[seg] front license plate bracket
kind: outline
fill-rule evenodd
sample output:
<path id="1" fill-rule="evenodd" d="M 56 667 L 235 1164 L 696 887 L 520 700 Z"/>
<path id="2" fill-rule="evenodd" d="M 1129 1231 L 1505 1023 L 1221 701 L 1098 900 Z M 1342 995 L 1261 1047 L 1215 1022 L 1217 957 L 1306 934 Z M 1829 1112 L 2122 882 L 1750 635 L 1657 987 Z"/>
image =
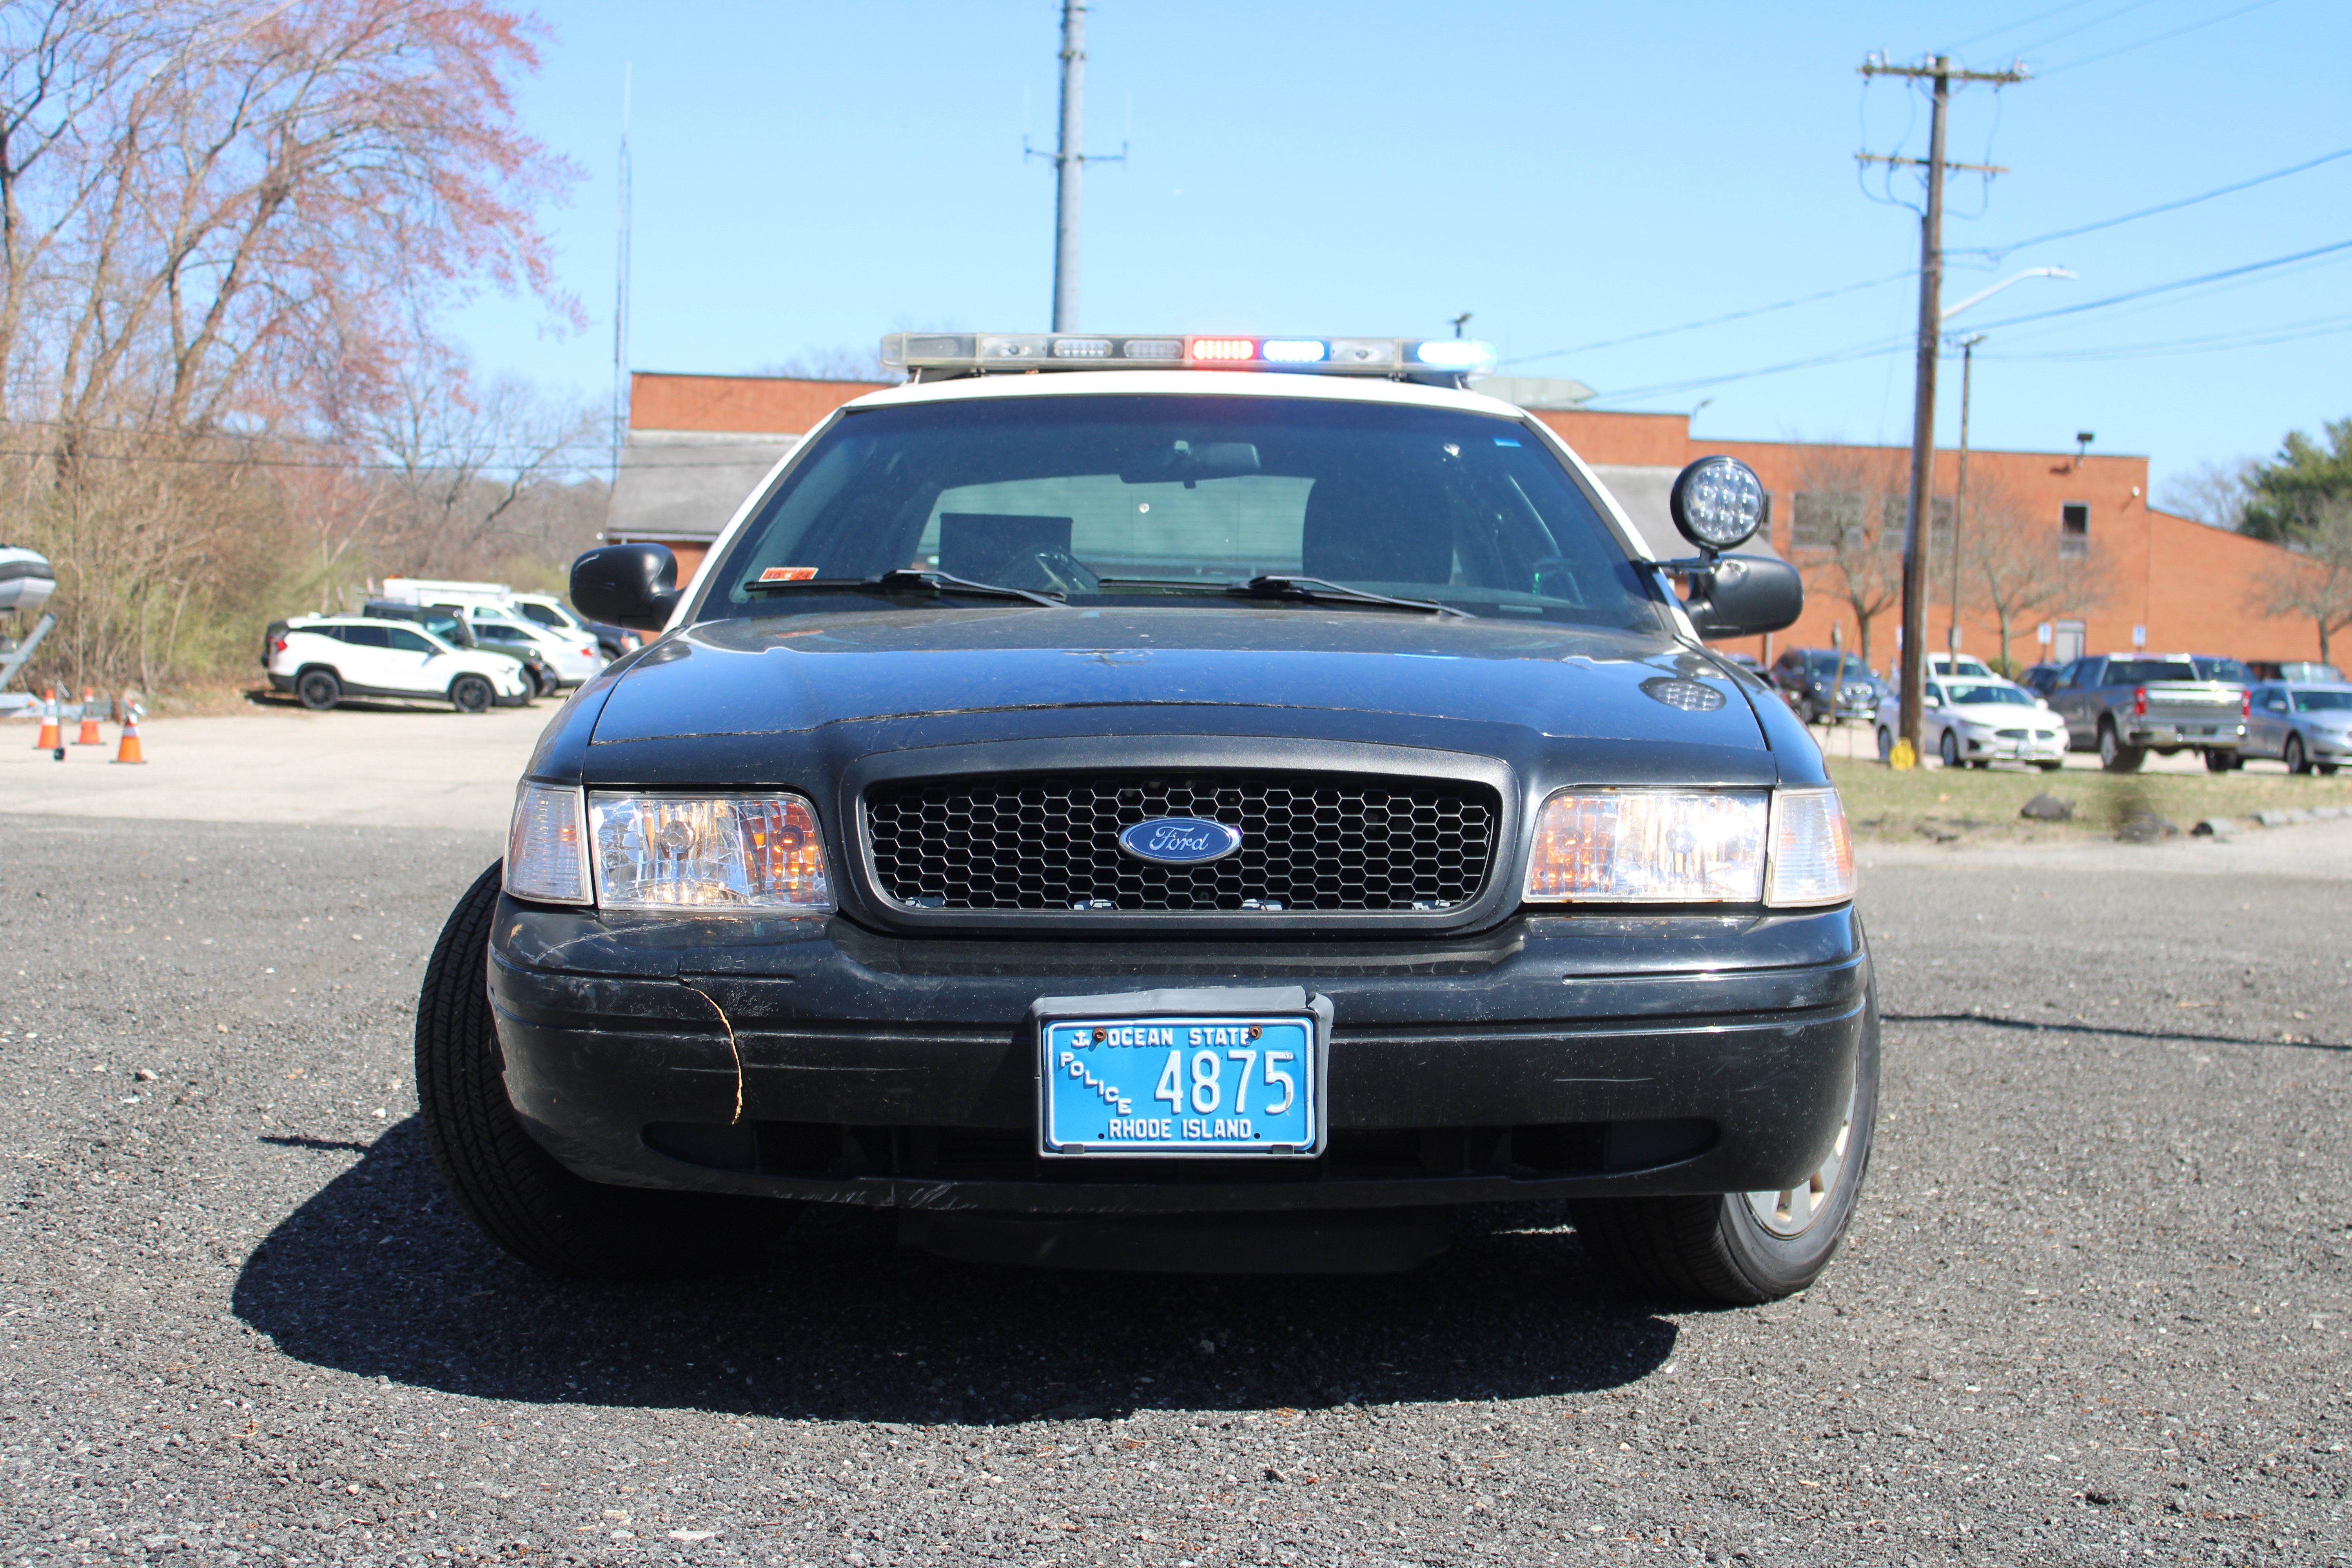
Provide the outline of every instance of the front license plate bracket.
<path id="1" fill-rule="evenodd" d="M 1050 1158 L 1318 1158 L 1328 1143 L 1328 1075 L 1332 1003 L 1296 986 L 1189 988 L 1040 998 L 1031 1005 L 1040 1157 Z"/>

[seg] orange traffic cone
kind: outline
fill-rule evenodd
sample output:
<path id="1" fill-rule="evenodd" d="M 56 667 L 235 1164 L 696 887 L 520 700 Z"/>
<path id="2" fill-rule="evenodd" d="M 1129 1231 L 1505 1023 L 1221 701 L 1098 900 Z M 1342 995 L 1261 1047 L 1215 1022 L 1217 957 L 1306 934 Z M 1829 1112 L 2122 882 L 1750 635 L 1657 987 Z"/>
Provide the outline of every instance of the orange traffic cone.
<path id="1" fill-rule="evenodd" d="M 54 689 L 45 689 L 41 728 L 37 740 L 35 750 L 56 750 L 62 745 L 59 725 L 58 710 Z"/>
<path id="2" fill-rule="evenodd" d="M 139 764 L 144 762 L 137 730 L 137 711 L 135 706 L 126 703 L 123 708 L 122 731 L 117 757 L 112 759 L 112 763 Z"/>
<path id="3" fill-rule="evenodd" d="M 99 726 L 94 692 L 85 688 L 82 697 L 79 738 L 72 743 L 78 746 L 102 746 L 103 742 Z"/>

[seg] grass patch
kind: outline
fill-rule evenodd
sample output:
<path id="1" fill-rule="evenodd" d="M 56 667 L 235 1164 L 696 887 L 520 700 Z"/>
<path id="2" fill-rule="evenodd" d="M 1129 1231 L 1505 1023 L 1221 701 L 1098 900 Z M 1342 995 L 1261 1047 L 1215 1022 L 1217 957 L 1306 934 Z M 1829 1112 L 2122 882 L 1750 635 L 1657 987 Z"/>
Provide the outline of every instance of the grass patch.
<path id="1" fill-rule="evenodd" d="M 1875 762 L 1830 758 L 1829 765 L 1857 837 L 1883 841 L 2005 838 L 2020 841 L 2115 835 L 2131 817 L 2150 813 L 2186 832 L 2201 817 L 2250 816 L 2263 809 L 2352 805 L 2352 775 L 2326 778 L 2270 773 L 2115 774 L 2070 769 L 2053 773 L 2005 770 L 1918 768 L 1902 773 Z M 2074 819 L 2064 823 L 2027 822 L 2019 814 L 2028 800 L 2044 792 L 2074 804 Z"/>

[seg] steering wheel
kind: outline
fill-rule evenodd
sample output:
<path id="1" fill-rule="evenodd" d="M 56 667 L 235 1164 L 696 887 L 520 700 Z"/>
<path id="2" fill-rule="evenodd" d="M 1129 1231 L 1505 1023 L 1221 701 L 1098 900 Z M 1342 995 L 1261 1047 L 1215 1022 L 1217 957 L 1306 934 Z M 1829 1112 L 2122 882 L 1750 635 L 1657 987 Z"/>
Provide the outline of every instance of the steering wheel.
<path id="1" fill-rule="evenodd" d="M 1099 577 L 1067 551 L 1055 547 L 1051 547 L 1010 559 L 991 579 L 1001 585 L 1062 594 L 1098 594 L 1102 588 Z"/>

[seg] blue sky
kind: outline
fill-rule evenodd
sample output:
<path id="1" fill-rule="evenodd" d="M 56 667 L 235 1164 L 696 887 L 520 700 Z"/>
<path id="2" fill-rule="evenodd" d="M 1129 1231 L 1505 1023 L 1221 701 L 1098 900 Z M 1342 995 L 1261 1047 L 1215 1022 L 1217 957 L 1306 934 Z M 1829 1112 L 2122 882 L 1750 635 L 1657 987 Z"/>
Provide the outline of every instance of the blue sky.
<path id="1" fill-rule="evenodd" d="M 2010 247 L 2352 149 L 2342 61 L 2352 55 L 2352 7 L 2333 0 L 1987 0 L 1982 4 L 1801 5 L 1099 0 L 1089 14 L 1088 150 L 1132 156 L 1087 171 L 1082 324 L 1100 330 L 1435 333 L 1463 310 L 1517 374 L 1574 375 L 1616 407 L 1690 410 L 1701 436 L 1907 441 L 1917 235 L 1918 179 L 1858 176 L 1855 152 L 1925 152 L 1925 100 L 1855 69 L 1869 51 L 1908 61 L 1937 48 L 1979 69 L 2022 57 L 2035 80 L 1956 96 L 1948 155 L 2012 171 L 1950 180 L 1946 242 L 1952 257 L 1946 303 L 2026 267 L 2067 266 L 2079 281 L 2023 281 L 1952 321 L 1990 334 L 1977 354 L 1971 437 L 1979 445 L 2059 448 L 2095 430 L 2097 451 L 2148 453 L 2160 479 L 2201 460 L 2270 452 L 2286 430 L 2352 414 L 2352 249 L 2038 321 L 2016 320 L 2352 240 L 2352 155 L 2172 212 L 2067 239 Z M 479 364 L 604 403 L 611 386 L 615 156 L 624 67 L 633 71 L 634 368 L 740 373 L 911 326 L 1042 330 L 1050 307 L 1053 174 L 1021 150 L 1054 140 L 1058 0 L 618 4 L 569 0 L 541 11 L 556 35 L 520 99 L 530 130 L 585 173 L 569 205 L 549 215 L 563 279 L 592 322 L 568 336 L 530 300 L 478 300 L 452 320 Z M 1611 347 L 1588 346 L 1876 280 L 1811 304 Z M 1940 404 L 1942 438 L 1957 432 L 1957 360 Z M 1773 374 L 1742 374 L 1850 351 L 1853 356 Z"/>

